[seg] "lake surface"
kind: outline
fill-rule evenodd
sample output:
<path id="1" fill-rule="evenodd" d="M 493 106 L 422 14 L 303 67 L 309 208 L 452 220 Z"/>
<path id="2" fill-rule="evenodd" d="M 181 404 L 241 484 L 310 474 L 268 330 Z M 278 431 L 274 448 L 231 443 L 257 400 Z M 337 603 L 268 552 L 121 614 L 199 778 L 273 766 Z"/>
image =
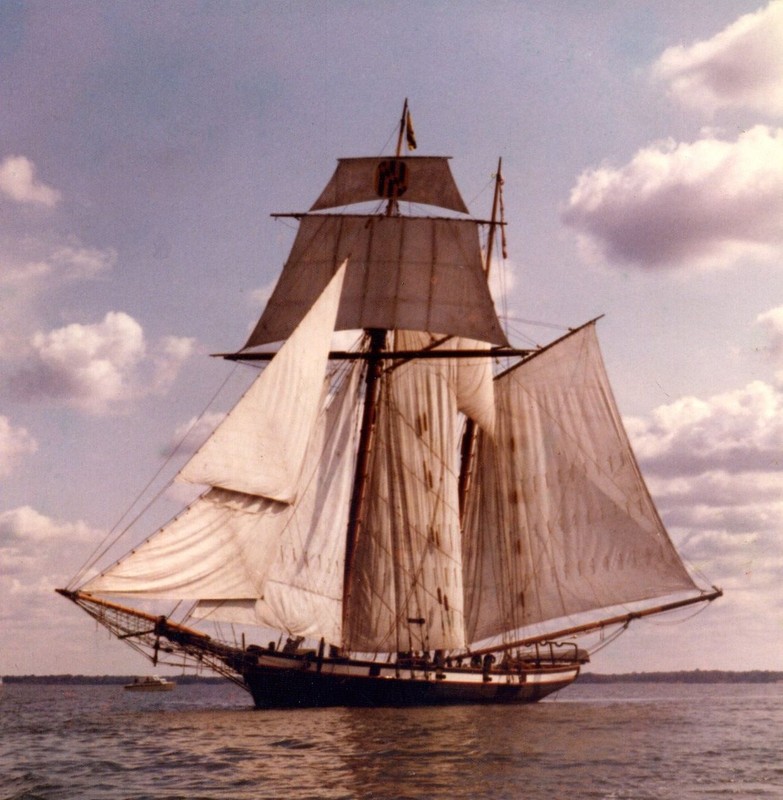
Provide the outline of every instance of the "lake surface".
<path id="1" fill-rule="evenodd" d="M 5 683 L 0 696 L 0 800 L 128 800 L 310 798 L 362 800 L 504 798 L 542 800 L 597 798 L 619 800 L 719 800 L 723 798 L 783 798 L 783 684 L 644 684 L 576 685 L 538 706 L 456 707 L 433 709 L 329 709 L 290 711 L 255 711 L 248 695 L 230 684 L 181 685 L 168 694 L 131 694 L 116 686 L 36 686 Z"/>

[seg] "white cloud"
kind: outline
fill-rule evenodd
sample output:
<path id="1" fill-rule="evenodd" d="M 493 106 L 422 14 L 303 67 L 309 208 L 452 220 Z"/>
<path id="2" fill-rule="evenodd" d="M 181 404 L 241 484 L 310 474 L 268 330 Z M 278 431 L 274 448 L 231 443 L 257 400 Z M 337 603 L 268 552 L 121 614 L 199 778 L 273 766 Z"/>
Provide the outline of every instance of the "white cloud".
<path id="1" fill-rule="evenodd" d="M 646 421 L 635 419 L 628 420 L 629 434 L 633 439 L 637 455 L 645 469 L 663 475 L 697 475 L 706 471 L 719 469 L 728 473 L 757 472 L 777 472 L 783 470 L 783 393 L 779 387 L 757 380 L 740 389 L 716 395 L 706 400 L 690 397 L 685 397 L 654 410 L 650 419 Z"/>
<path id="2" fill-rule="evenodd" d="M 161 340 L 156 351 L 152 356 L 153 371 L 149 387 L 151 392 L 157 394 L 164 394 L 170 389 L 178 374 L 180 365 L 191 356 L 194 346 L 194 339 L 186 337 L 165 336 Z"/>
<path id="3" fill-rule="evenodd" d="M 726 267 L 741 257 L 769 258 L 780 255 L 783 242 L 783 130 L 757 126 L 741 134 L 736 141 L 721 140 L 709 134 L 692 143 L 660 142 L 642 149 L 623 167 L 604 166 L 584 172 L 578 179 L 563 213 L 563 221 L 579 232 L 585 253 L 592 258 L 600 257 L 614 263 L 633 264 L 646 268 L 667 267 Z"/>
<path id="4" fill-rule="evenodd" d="M 76 239 L 69 240 L 67 244 L 50 245 L 33 237 L 28 237 L 17 242 L 0 241 L 0 356 L 11 357 L 22 348 L 31 334 L 40 324 L 39 320 L 53 309 L 50 297 L 61 287 L 71 282 L 97 279 L 114 266 L 117 256 L 115 250 L 85 247 Z"/>
<path id="5" fill-rule="evenodd" d="M 93 324 L 74 323 L 47 333 L 39 332 L 32 337 L 32 351 L 25 364 L 11 379 L 12 388 L 17 395 L 27 399 L 53 399 L 92 413 L 101 413 L 126 407 L 129 402 L 151 393 L 165 393 L 177 375 L 179 367 L 192 351 L 192 340 L 173 337 L 164 338 L 149 354 L 142 327 L 136 320 L 122 312 L 109 312 L 101 322 Z"/>
<path id="6" fill-rule="evenodd" d="M 653 76 L 669 84 L 671 94 L 682 103 L 711 113 L 722 108 L 748 108 L 764 114 L 783 115 L 783 2 L 776 0 L 763 9 L 743 16 L 709 40 L 700 41 L 686 47 L 681 45 L 667 49 L 653 66 Z"/>
<path id="7" fill-rule="evenodd" d="M 762 329 L 766 335 L 768 344 L 767 343 L 766 350 L 771 357 L 777 361 L 783 361 L 783 306 L 779 306 L 758 315 L 756 322 Z"/>
<path id="8" fill-rule="evenodd" d="M 0 545 L 16 547 L 26 542 L 33 543 L 45 542 L 51 544 L 57 541 L 89 541 L 94 537 L 95 531 L 91 529 L 83 522 L 71 523 L 56 521 L 42 514 L 29 506 L 23 506 L 0 513 Z"/>
<path id="9" fill-rule="evenodd" d="M 116 264 L 117 254 L 113 248 L 102 249 L 86 247 L 74 239 L 65 245 L 57 245 L 51 248 L 42 243 L 28 239 L 23 243 L 34 254 L 26 253 L 27 257 L 9 252 L 10 248 L 0 254 L 0 262 L 2 266 L 0 273 L 0 285 L 7 287 L 31 286 L 38 292 L 51 288 L 53 281 L 67 281 L 92 279 L 111 269 Z"/>
<path id="10" fill-rule="evenodd" d="M 102 534 L 81 521 L 69 522 L 50 518 L 29 506 L 21 506 L 0 513 L 0 597 L 4 598 L 0 606 L 0 623 L 5 637 L 14 636 L 17 643 L 30 638 L 30 627 L 39 627 L 44 635 L 52 636 L 53 629 L 69 623 L 57 619 L 57 602 L 53 591 L 56 587 L 65 585 L 77 571 L 88 547 L 101 540 Z M 8 657 L 13 658 L 14 646 L 6 654 L 6 666 L 10 664 Z"/>
<path id="11" fill-rule="evenodd" d="M 741 388 L 704 398 L 684 397 L 655 409 L 648 419 L 627 418 L 626 427 L 653 497 L 664 521 L 687 561 L 725 588 L 733 617 L 752 619 L 761 598 L 776 598 L 783 575 L 783 540 L 778 533 L 783 526 L 783 385 L 756 380 Z M 773 344 L 779 343 L 783 309 L 777 308 L 758 316 L 758 323 Z"/>
<path id="12" fill-rule="evenodd" d="M 38 181 L 35 175 L 35 166 L 30 160 L 23 156 L 7 156 L 0 165 L 0 192 L 17 202 L 38 204 L 50 207 L 56 206 L 60 199 L 60 192 Z"/>
<path id="13" fill-rule="evenodd" d="M 102 249 L 85 247 L 75 242 L 68 245 L 60 247 L 52 253 L 51 260 L 60 276 L 67 279 L 86 279 L 93 278 L 113 267 L 117 258 L 117 253 L 113 248 Z"/>
<path id="14" fill-rule="evenodd" d="M 37 443 L 25 428 L 14 428 L 7 417 L 0 415 L 0 476 L 5 476 L 10 474 L 14 465 L 21 456 L 34 453 L 37 449 Z"/>

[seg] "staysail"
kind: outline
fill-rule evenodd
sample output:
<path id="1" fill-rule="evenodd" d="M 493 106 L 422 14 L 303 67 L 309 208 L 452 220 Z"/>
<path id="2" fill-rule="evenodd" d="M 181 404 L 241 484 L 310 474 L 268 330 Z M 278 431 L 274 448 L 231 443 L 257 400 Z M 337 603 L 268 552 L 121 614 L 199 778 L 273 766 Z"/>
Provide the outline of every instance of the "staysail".
<path id="1" fill-rule="evenodd" d="M 592 323 L 535 352 L 509 347 L 491 298 L 487 278 L 495 231 L 503 224 L 499 162 L 485 257 L 481 249 L 478 220 L 469 218 L 445 157 L 401 157 L 404 133 L 412 134 L 407 100 L 401 117 L 396 156 L 343 159 L 309 212 L 285 215 L 299 220 L 298 232 L 278 283 L 244 348 L 226 358 L 270 363 L 180 473 L 180 479 L 206 488 L 199 498 L 120 560 L 82 582 L 86 569 L 61 593 L 155 663 L 207 666 L 250 690 L 257 706 L 404 705 L 459 702 L 534 702 L 574 681 L 588 656 L 570 641 L 576 636 L 721 596 L 697 588 L 673 547 L 644 485 L 609 387 Z M 330 351 L 335 329 L 364 331 L 359 348 Z M 412 216 L 416 204 L 440 207 L 444 216 Z M 375 213 L 345 213 L 346 205 L 375 203 Z M 220 623 L 242 625 L 228 642 Z M 521 355 L 522 359 L 495 377 L 495 370 Z"/>
<path id="2" fill-rule="evenodd" d="M 230 415 L 210 442 L 194 457 L 195 469 L 185 468 L 190 479 L 220 475 L 223 462 L 230 477 L 231 457 L 239 463 L 238 474 L 262 472 L 270 443 L 257 441 L 253 429 L 263 417 L 258 406 L 258 399 L 269 396 L 263 384 L 277 385 L 281 374 L 290 375 L 286 362 L 320 349 L 320 368 L 310 363 L 310 393 L 315 396 L 315 415 L 298 466 L 294 460 L 295 486 L 284 502 L 257 492 L 222 488 L 217 482 L 186 510 L 124 558 L 85 584 L 83 590 L 94 595 L 199 600 L 199 616 L 272 625 L 302 635 L 324 635 L 337 642 L 340 636 L 344 537 L 355 455 L 356 437 L 358 365 L 332 397 L 324 380 L 328 347 L 344 271 L 340 271 L 306 319 Z M 285 401 L 298 410 L 300 406 L 285 392 L 264 413 L 286 422 L 288 409 L 275 405 Z M 292 417 L 292 437 L 301 437 L 300 422 Z M 305 399 L 302 415 L 307 418 L 310 401 Z M 285 597 L 280 597 L 279 586 L 289 584 Z M 242 449 L 242 424 L 249 446 Z M 283 366 L 278 372 L 270 370 L 279 359 Z M 273 478 L 279 474 L 277 463 L 273 462 Z M 276 431 L 271 443 L 281 441 Z M 301 445 L 295 447 L 297 459 Z"/>
<path id="3" fill-rule="evenodd" d="M 336 314 L 342 290 L 346 268 L 344 261 L 302 321 L 252 387 L 180 473 L 180 478 L 191 483 L 203 484 L 288 503 L 295 499 L 302 464 L 311 432 L 322 401 L 321 391 Z"/>
<path id="4" fill-rule="evenodd" d="M 465 526 L 466 625 L 470 642 L 505 634 L 529 625 L 601 608 L 696 589 L 673 546 L 656 511 L 637 466 L 611 393 L 592 323 L 498 377 L 495 382 L 497 410 L 495 436 L 479 435 L 475 485 L 468 502 Z"/>

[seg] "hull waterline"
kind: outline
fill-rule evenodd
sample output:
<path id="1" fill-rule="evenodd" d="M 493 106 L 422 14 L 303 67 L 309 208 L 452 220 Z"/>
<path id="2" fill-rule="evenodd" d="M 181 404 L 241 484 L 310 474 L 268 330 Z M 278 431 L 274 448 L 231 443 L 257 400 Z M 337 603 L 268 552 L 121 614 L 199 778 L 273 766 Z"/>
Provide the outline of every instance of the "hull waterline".
<path id="1" fill-rule="evenodd" d="M 431 665 L 427 667 L 407 667 L 341 659 L 305 659 L 277 654 L 267 654 L 250 659 L 245 657 L 240 668 L 245 684 L 257 708 L 296 708 L 336 706 L 369 707 L 399 707 L 465 704 L 515 704 L 534 703 L 572 683 L 579 675 L 579 664 L 559 665 L 518 670 L 448 669 L 438 669 Z"/>

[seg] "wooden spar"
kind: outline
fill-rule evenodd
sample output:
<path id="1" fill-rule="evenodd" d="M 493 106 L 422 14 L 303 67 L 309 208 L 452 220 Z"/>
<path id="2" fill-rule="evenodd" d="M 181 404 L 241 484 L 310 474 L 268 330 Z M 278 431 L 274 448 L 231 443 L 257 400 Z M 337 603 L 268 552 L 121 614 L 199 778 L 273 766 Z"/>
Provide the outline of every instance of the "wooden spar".
<path id="1" fill-rule="evenodd" d="M 162 622 L 160 615 L 153 615 L 131 607 L 101 599 L 87 593 L 77 590 L 55 589 L 55 591 L 78 605 L 85 604 L 93 605 L 125 614 L 149 622 L 154 625 L 158 625 Z M 175 631 L 205 640 L 212 638 L 201 632 L 164 618 L 166 627 Z"/>
<path id="2" fill-rule="evenodd" d="M 366 378 L 365 398 L 358 447 L 353 490 L 351 500 L 346 538 L 343 590 L 343 610 L 344 622 L 349 606 L 356 547 L 362 524 L 364 511 L 366 490 L 370 464 L 370 454 L 373 446 L 382 368 L 381 354 L 385 345 L 387 332 L 383 329 L 369 329 L 368 333 L 370 338 L 369 352 L 372 357 L 368 362 Z M 343 624 L 343 632 L 348 628 Z"/>
<path id="3" fill-rule="evenodd" d="M 469 651 L 471 655 L 481 656 L 490 653 L 510 650 L 516 648 L 526 647 L 543 642 L 552 642 L 558 639 L 600 630 L 605 627 L 629 623 L 634 620 L 649 616 L 667 612 L 701 602 L 711 602 L 723 595 L 722 589 L 713 586 L 713 592 L 703 593 L 696 597 L 664 604 L 635 612 L 629 612 L 593 622 L 571 627 L 548 633 L 519 639 L 509 643 Z"/>
<path id="4" fill-rule="evenodd" d="M 464 514 L 466 499 L 470 487 L 477 436 L 477 427 L 475 421 L 468 416 L 461 446 L 461 459 L 458 492 L 460 516 Z M 502 188 L 502 159 L 499 157 L 494 193 L 484 269 L 485 276 L 488 281 L 497 223 L 497 214 Z"/>
<path id="5" fill-rule="evenodd" d="M 485 274 L 488 280 L 491 264 L 491 260 L 493 252 L 495 235 L 498 224 L 497 218 L 503 182 L 502 177 L 502 158 L 499 158 L 498 163 L 491 215 L 490 226 L 488 234 L 487 251 L 484 270 Z"/>
<path id="6" fill-rule="evenodd" d="M 529 350 L 528 354 L 518 362 L 502 372 L 494 376 L 496 380 L 545 352 L 603 318 L 603 313 L 577 327 L 570 329 L 567 333 L 545 346 Z"/>
<path id="7" fill-rule="evenodd" d="M 408 99 L 405 97 L 402 114 L 400 120 L 396 150 L 396 157 L 398 158 L 401 156 L 403 139 L 404 135 L 408 109 Z"/>
<path id="8" fill-rule="evenodd" d="M 290 218 L 298 220 L 307 217 L 312 217 L 325 218 L 329 217 L 352 218 L 361 218 L 370 220 L 380 216 L 376 214 L 358 213 L 331 213 L 318 211 L 317 213 L 305 212 L 281 212 L 269 214 L 273 218 Z M 472 217 L 468 219 L 461 217 L 455 217 L 428 215 L 417 215 L 413 217 L 409 217 L 406 215 L 400 215 L 403 219 L 408 218 L 425 220 L 443 221 L 447 221 L 451 222 L 463 220 L 467 222 L 471 222 L 477 225 L 492 225 L 492 220 L 477 219 Z M 502 221 L 496 221 L 495 226 L 505 226 L 506 223 Z"/>
<path id="9" fill-rule="evenodd" d="M 397 144 L 396 149 L 396 158 L 400 158 L 402 150 L 402 145 L 405 129 L 406 121 L 408 110 L 408 101 L 405 97 L 402 114 L 400 119 Z M 386 210 L 386 216 L 392 216 L 398 208 L 396 191 L 393 191 L 389 197 Z"/>
<path id="10" fill-rule="evenodd" d="M 365 360 L 369 361 L 378 360 L 384 361 L 393 360 L 407 361 L 413 359 L 475 358 L 486 357 L 493 358 L 526 357 L 536 352 L 536 350 L 499 347 L 488 349 L 434 349 L 390 351 L 385 351 L 379 354 L 370 352 L 331 351 L 327 357 L 331 360 Z M 278 351 L 262 351 L 256 352 L 217 353 L 211 356 L 233 361 L 271 361 Z"/>

